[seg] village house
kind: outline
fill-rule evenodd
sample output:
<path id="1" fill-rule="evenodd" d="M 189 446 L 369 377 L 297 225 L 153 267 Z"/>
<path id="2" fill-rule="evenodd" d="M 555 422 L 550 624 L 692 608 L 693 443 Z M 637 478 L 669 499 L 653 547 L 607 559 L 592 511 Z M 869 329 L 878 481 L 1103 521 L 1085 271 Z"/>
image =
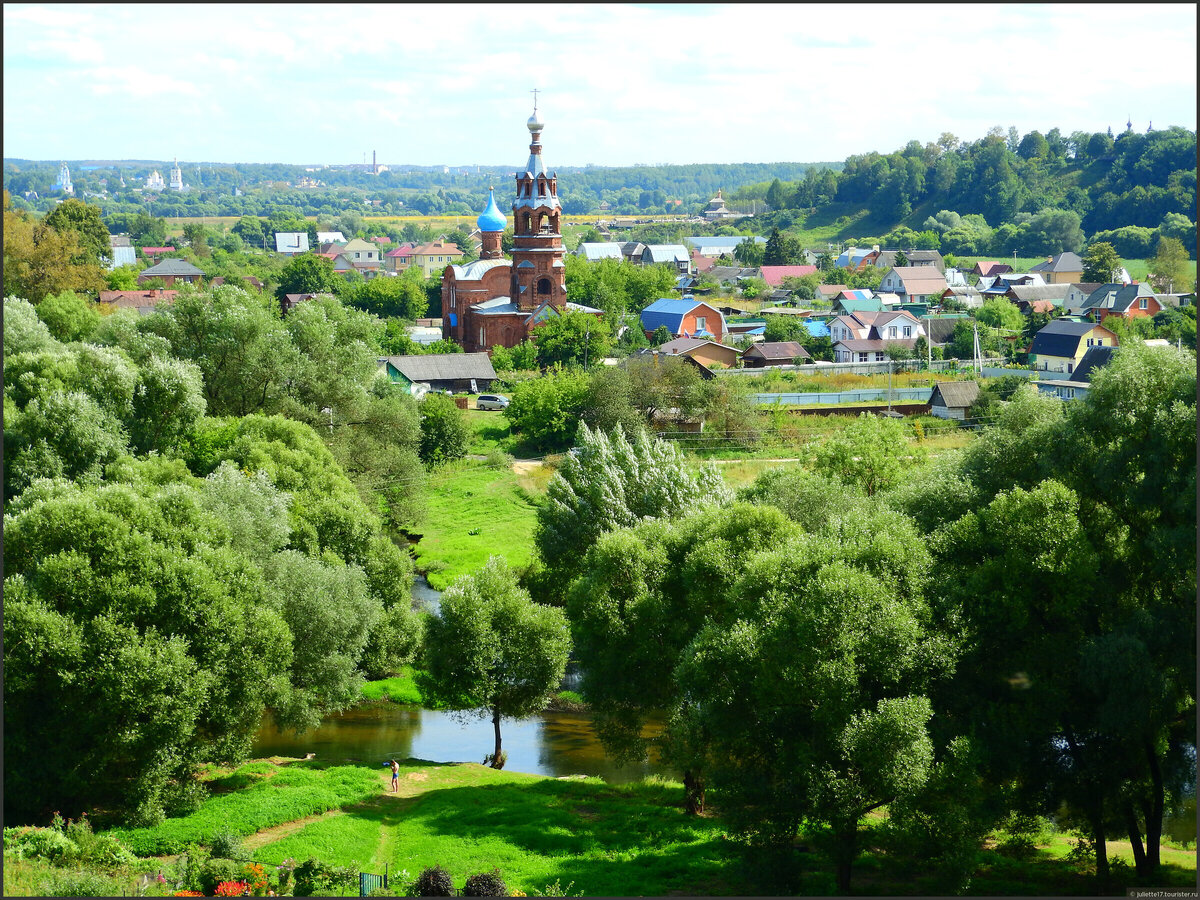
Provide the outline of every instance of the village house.
<path id="1" fill-rule="evenodd" d="M 465 353 L 431 354 L 382 357 L 378 361 L 379 367 L 384 370 L 393 384 L 401 385 L 413 393 L 419 393 L 418 387 L 423 385 L 425 389 L 476 393 L 488 391 L 497 377 L 487 352 L 469 352 Z"/>
<path id="2" fill-rule="evenodd" d="M 831 340 L 834 346 L 835 362 L 860 362 L 885 361 L 888 349 L 893 346 L 911 350 L 915 348 L 917 339 L 925 335 L 921 322 L 912 314 L 902 311 L 870 312 L 863 311 L 834 318 L 829 323 Z"/>
<path id="3" fill-rule="evenodd" d="M 720 311 L 707 303 L 688 299 L 660 298 L 643 309 L 640 318 L 642 328 L 648 338 L 661 326 L 665 326 L 673 337 L 707 337 L 721 343 L 726 333 L 724 317 Z"/>
<path id="4" fill-rule="evenodd" d="M 811 356 L 799 342 L 761 342 L 754 344 L 742 354 L 743 366 L 750 368 L 758 368 L 772 366 L 780 366 L 813 361 Z"/>
<path id="5" fill-rule="evenodd" d="M 196 283 L 200 282 L 204 275 L 203 271 L 185 260 L 173 258 L 168 258 L 138 274 L 136 282 L 140 285 L 153 278 L 161 278 L 165 286 L 172 286 L 177 282 Z"/>
<path id="6" fill-rule="evenodd" d="M 1071 315 L 1079 315 L 1084 305 L 1093 292 L 1102 287 L 1103 283 L 1083 283 L 1077 282 L 1069 285 L 1063 301 L 1064 313 Z"/>
<path id="7" fill-rule="evenodd" d="M 944 259 L 937 250 L 921 250 L 911 249 L 903 251 L 897 250 L 881 250 L 875 249 L 869 256 L 867 260 L 870 264 L 878 268 L 895 268 L 898 255 L 902 252 L 907 260 L 907 267 L 932 266 L 944 275 L 946 270 Z"/>
<path id="8" fill-rule="evenodd" d="M 1113 354 L 1120 348 L 1106 345 L 1090 347 L 1084 354 L 1070 379 L 1037 380 L 1033 382 L 1040 393 L 1062 400 L 1070 400 L 1081 399 L 1087 395 L 1094 372 L 1111 362 Z"/>
<path id="9" fill-rule="evenodd" d="M 1013 271 L 1012 266 L 1007 263 L 995 261 L 978 261 L 971 270 L 972 274 L 982 277 L 994 277 L 1004 273 L 1010 273 Z"/>
<path id="10" fill-rule="evenodd" d="M 403 244 L 385 253 L 384 261 L 386 270 L 394 272 L 401 272 L 412 264 L 414 246 L 407 244 Z"/>
<path id="11" fill-rule="evenodd" d="M 1162 311 L 1165 307 L 1148 284 L 1142 283 L 1133 283 L 1126 285 L 1114 284 L 1104 284 L 1095 290 L 1082 305 L 1080 313 L 1098 322 L 1103 322 L 1109 317 L 1114 315 L 1129 319 L 1140 317 L 1151 317 Z"/>
<path id="12" fill-rule="evenodd" d="M 1094 346 L 1114 347 L 1119 345 L 1118 339 L 1112 331 L 1100 324 L 1092 322 L 1081 322 L 1058 319 L 1050 322 L 1035 334 L 1030 350 L 1030 362 L 1033 368 L 1045 377 L 1072 373 L 1080 363 L 1087 350 Z"/>
<path id="13" fill-rule="evenodd" d="M 928 302 L 941 296 L 948 287 L 944 275 L 933 265 L 915 267 L 909 266 L 889 269 L 881 281 L 879 289 L 882 292 L 891 292 L 899 295 L 903 302 Z"/>
<path id="14" fill-rule="evenodd" d="M 173 303 L 178 293 L 176 290 L 150 289 L 148 290 L 133 290 L 101 291 L 99 295 L 99 302 L 106 309 L 132 308 L 138 310 L 140 314 L 147 315 L 153 313 L 157 305 L 161 303 L 168 304 Z"/>
<path id="15" fill-rule="evenodd" d="M 682 337 L 666 342 L 657 348 L 660 354 L 670 356 L 676 355 L 689 357 L 707 367 L 731 368 L 736 366 L 741 354 L 737 348 L 731 347 L 705 339 Z"/>
<path id="16" fill-rule="evenodd" d="M 378 246 L 359 238 L 355 238 L 336 250 L 338 254 L 344 256 L 356 270 L 364 272 L 368 270 L 378 270 L 382 264 L 382 252 Z"/>
<path id="17" fill-rule="evenodd" d="M 426 278 L 430 277 L 434 271 L 455 263 L 462 258 L 463 254 L 456 244 L 449 242 L 437 241 L 420 245 L 412 250 L 412 264 L 421 269 Z"/>
<path id="18" fill-rule="evenodd" d="M 1076 282 L 1082 277 L 1083 265 L 1081 257 L 1072 251 L 1064 251 L 1054 256 L 1048 257 L 1046 261 L 1032 266 L 1029 271 L 1042 275 L 1047 284 L 1070 284 Z"/>
<path id="19" fill-rule="evenodd" d="M 276 251 L 284 255 L 292 256 L 309 252 L 309 237 L 307 232 L 275 232 Z"/>

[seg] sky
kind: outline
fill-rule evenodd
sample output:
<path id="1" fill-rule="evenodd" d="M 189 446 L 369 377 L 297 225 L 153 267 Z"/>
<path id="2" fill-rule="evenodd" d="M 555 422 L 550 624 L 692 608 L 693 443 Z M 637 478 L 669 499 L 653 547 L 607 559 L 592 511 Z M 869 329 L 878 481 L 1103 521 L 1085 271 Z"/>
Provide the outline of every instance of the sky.
<path id="1" fill-rule="evenodd" d="M 4 157 L 31 159 L 124 159 L 311 164 L 378 162 L 393 165 L 519 165 L 529 153 L 526 125 L 536 87 L 548 166 L 840 161 L 851 154 L 900 150 L 908 141 L 935 142 L 944 131 L 974 141 L 994 126 L 1073 132 L 1170 127 L 1196 128 L 1196 4 L 921 5 L 917 4 L 382 4 L 348 5 L 134 4 L 74 5 L 4 4 Z"/>

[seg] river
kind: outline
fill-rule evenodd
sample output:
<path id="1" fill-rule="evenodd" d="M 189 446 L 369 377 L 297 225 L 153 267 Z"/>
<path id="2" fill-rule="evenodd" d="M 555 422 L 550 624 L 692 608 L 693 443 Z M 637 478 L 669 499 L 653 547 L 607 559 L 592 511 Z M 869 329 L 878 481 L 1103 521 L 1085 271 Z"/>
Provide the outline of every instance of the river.
<path id="1" fill-rule="evenodd" d="M 255 739 L 253 756 L 301 757 L 311 752 L 321 759 L 371 762 L 380 765 L 393 757 L 399 760 L 411 757 L 439 762 L 482 762 L 485 755 L 494 751 L 494 734 L 490 719 L 476 718 L 385 702 L 367 703 L 325 719 L 317 728 L 300 735 L 277 729 L 267 718 Z M 635 781 L 652 774 L 672 774 L 656 760 L 630 765 L 617 765 L 605 755 L 587 713 L 549 712 L 522 720 L 505 719 L 501 721 L 502 746 L 507 755 L 506 770 L 553 776 L 583 775 L 598 776 L 611 783 Z M 424 575 L 416 575 L 412 590 L 414 602 L 437 613 L 441 593 L 430 587 Z M 569 673 L 568 687 L 577 687 L 577 673 Z"/>
<path id="2" fill-rule="evenodd" d="M 268 719 L 261 728 L 254 743 L 253 757 L 300 757 L 315 752 L 318 759 L 366 762 L 382 766 L 389 759 L 415 758 L 439 762 L 479 762 L 495 748 L 491 720 L 472 717 L 464 721 L 449 712 L 427 710 L 384 701 L 364 704 L 325 719 L 320 726 L 301 735 L 279 731 Z M 501 725 L 503 748 L 507 755 L 506 770 L 553 776 L 584 775 L 597 776 L 613 784 L 638 780 L 652 774 L 671 774 L 657 762 L 618 766 L 605 755 L 586 712 L 549 712 L 522 720 L 503 719 Z"/>

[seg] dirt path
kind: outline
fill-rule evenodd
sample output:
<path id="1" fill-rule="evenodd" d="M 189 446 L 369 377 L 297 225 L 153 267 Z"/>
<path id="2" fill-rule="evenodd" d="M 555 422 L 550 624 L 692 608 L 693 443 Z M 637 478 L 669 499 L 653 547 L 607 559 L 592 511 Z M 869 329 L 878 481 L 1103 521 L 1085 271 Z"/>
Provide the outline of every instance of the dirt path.
<path id="1" fill-rule="evenodd" d="M 311 824 L 324 819 L 345 815 L 345 811 L 339 809 L 294 820 L 261 830 L 243 839 L 243 848 L 248 852 L 252 852 L 267 844 L 297 832 Z"/>
<path id="2" fill-rule="evenodd" d="M 529 474 L 541 467 L 543 464 L 543 460 L 514 460 L 512 467 L 513 473 L 519 476 Z"/>

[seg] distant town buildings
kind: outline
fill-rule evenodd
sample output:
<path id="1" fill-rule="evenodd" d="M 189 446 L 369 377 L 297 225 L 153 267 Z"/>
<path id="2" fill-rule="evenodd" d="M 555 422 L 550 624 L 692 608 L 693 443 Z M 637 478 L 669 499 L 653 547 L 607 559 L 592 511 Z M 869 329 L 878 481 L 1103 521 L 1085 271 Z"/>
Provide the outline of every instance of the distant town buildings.
<path id="1" fill-rule="evenodd" d="M 722 191 L 719 189 L 716 196 L 711 200 L 703 213 L 703 218 L 709 221 L 735 217 L 738 214 L 728 209 L 722 196 Z"/>
<path id="2" fill-rule="evenodd" d="M 165 183 L 160 173 L 156 170 L 146 179 L 145 186 L 145 190 L 157 191 L 161 191 L 165 190 Z"/>

